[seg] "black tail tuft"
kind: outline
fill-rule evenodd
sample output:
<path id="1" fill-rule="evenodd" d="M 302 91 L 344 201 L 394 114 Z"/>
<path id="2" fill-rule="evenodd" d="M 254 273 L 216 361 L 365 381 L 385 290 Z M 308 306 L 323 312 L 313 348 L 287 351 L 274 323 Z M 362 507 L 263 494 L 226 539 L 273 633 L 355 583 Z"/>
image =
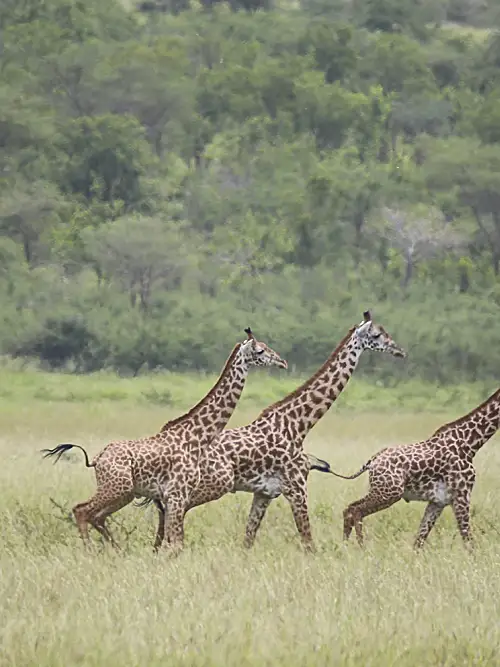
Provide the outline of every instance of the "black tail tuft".
<path id="1" fill-rule="evenodd" d="M 58 462 L 62 455 L 74 447 L 72 444 L 61 444 L 56 447 L 52 449 L 42 449 L 43 457 L 44 458 L 55 456 L 54 464 Z"/>
<path id="2" fill-rule="evenodd" d="M 318 458 L 311 454 L 307 454 L 308 458 L 309 458 L 310 470 L 317 470 L 321 472 L 327 473 L 331 472 L 330 464 L 326 461 Z"/>
<path id="3" fill-rule="evenodd" d="M 146 507 L 150 505 L 153 501 L 153 499 L 151 498 L 146 497 L 141 500 L 134 503 L 134 506 L 137 507 Z"/>
<path id="4" fill-rule="evenodd" d="M 85 458 L 86 467 L 94 467 L 94 464 L 90 464 L 86 450 L 82 446 L 67 443 L 61 444 L 52 449 L 41 449 L 44 458 L 55 456 L 54 464 L 58 462 L 62 455 L 73 448 L 77 448 L 81 450 L 84 454 Z"/>

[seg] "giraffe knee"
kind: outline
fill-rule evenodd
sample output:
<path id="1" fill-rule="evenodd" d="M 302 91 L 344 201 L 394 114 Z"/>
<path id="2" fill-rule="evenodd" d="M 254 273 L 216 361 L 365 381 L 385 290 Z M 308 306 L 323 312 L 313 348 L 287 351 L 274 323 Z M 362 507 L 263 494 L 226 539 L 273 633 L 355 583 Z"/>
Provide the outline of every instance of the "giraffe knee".
<path id="1" fill-rule="evenodd" d="M 343 515 L 344 521 L 349 523 L 354 522 L 355 509 L 350 505 L 343 511 Z"/>
<path id="2" fill-rule="evenodd" d="M 73 507 L 72 511 L 76 521 L 79 522 L 83 520 L 86 520 L 87 510 L 87 503 L 79 503 Z"/>

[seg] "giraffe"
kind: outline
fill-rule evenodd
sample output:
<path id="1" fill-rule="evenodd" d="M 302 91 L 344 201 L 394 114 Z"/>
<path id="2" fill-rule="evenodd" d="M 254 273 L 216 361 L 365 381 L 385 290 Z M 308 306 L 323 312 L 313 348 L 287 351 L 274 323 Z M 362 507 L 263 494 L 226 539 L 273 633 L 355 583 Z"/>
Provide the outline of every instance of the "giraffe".
<path id="1" fill-rule="evenodd" d="M 56 456 L 55 462 L 67 451 L 76 446 L 84 452 L 86 467 L 95 467 L 97 490 L 92 499 L 74 506 L 73 511 L 84 544 L 89 542 L 88 525 L 92 525 L 106 540 L 117 546 L 105 524 L 106 518 L 128 504 L 136 497 L 144 497 L 159 500 L 169 499 L 164 529 L 168 536 L 167 546 L 174 552 L 181 551 L 183 544 L 184 532 L 183 528 L 185 511 L 190 497 L 199 481 L 199 460 L 202 453 L 214 437 L 219 435 L 229 420 L 241 395 L 250 366 L 275 366 L 287 369 L 287 363 L 277 353 L 264 343 L 257 341 L 248 327 L 246 341 L 235 346 L 228 359 L 216 384 L 203 399 L 185 414 L 168 422 L 159 434 L 136 440 L 110 442 L 90 463 L 85 448 L 71 444 L 62 444 L 50 450 L 42 450 L 45 456 Z"/>
<path id="2" fill-rule="evenodd" d="M 350 330 L 319 370 L 301 386 L 283 399 L 267 408 L 249 425 L 224 431 L 203 453 L 200 463 L 201 470 L 200 481 L 190 500 L 188 509 L 217 499 L 230 492 L 242 491 L 253 493 L 253 501 L 247 523 L 244 546 L 251 547 L 266 511 L 272 500 L 283 494 L 291 506 L 293 516 L 304 547 L 308 550 L 314 550 L 307 505 L 307 477 L 311 469 L 330 472 L 329 464 L 303 452 L 303 441 L 308 433 L 340 395 L 355 369 L 364 350 L 369 349 L 388 352 L 397 357 L 405 357 L 405 353 L 384 329 L 373 322 L 370 313 L 366 311 L 362 322 Z M 157 502 L 159 520 L 155 548 L 160 546 L 164 537 L 163 505 Z"/>
<path id="3" fill-rule="evenodd" d="M 480 405 L 464 416 L 439 428 L 426 440 L 397 447 L 387 447 L 374 454 L 361 468 L 358 472 L 350 476 L 343 476 L 330 470 L 334 475 L 347 479 L 355 479 L 365 472 L 369 471 L 369 491 L 364 497 L 350 504 L 344 511 L 344 540 L 348 539 L 354 526 L 359 544 L 363 544 L 362 521 L 367 516 L 390 507 L 401 499 L 407 501 L 423 501 L 427 503 L 414 544 L 415 548 L 421 548 L 445 507 L 451 504 L 460 534 L 467 545 L 472 543 L 470 528 L 470 500 L 475 480 L 473 460 L 477 452 L 496 432 L 500 425 L 500 388 Z"/>

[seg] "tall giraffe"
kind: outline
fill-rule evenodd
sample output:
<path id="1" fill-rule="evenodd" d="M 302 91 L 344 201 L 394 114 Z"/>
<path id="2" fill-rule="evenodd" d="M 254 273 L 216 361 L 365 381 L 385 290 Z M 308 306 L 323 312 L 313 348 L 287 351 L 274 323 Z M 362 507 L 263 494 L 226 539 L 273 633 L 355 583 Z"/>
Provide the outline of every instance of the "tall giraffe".
<path id="1" fill-rule="evenodd" d="M 336 475 L 345 479 L 354 479 L 369 470 L 369 491 L 363 498 L 350 504 L 344 512 L 344 539 L 348 539 L 354 526 L 359 544 L 363 543 L 362 522 L 365 517 L 389 507 L 401 499 L 407 501 L 424 501 L 428 503 L 423 516 L 415 542 L 416 549 L 422 546 L 445 507 L 451 505 L 461 535 L 465 542 L 470 542 L 470 500 L 475 480 L 474 457 L 479 450 L 496 432 L 500 425 L 500 388 L 483 403 L 463 417 L 442 426 L 427 440 L 401 446 L 384 448 L 369 459 L 358 472 L 350 476 Z"/>
<path id="2" fill-rule="evenodd" d="M 185 414 L 168 422 L 159 434 L 137 440 L 110 442 L 90 463 L 85 450 L 78 445 L 62 444 L 51 450 L 43 450 L 46 456 L 56 456 L 56 462 L 63 453 L 74 447 L 79 447 L 84 452 L 86 466 L 95 468 L 97 491 L 91 499 L 75 506 L 73 510 L 79 530 L 84 542 L 88 543 L 88 523 L 97 529 L 106 540 L 116 545 L 105 523 L 107 517 L 131 502 L 136 496 L 164 501 L 168 496 L 168 506 L 165 514 L 164 529 L 168 537 L 168 546 L 175 552 L 182 548 L 184 535 L 184 515 L 191 496 L 200 478 L 199 460 L 205 448 L 220 434 L 230 418 L 241 395 L 250 366 L 276 366 L 287 369 L 287 363 L 273 350 L 265 344 L 256 340 L 250 329 L 245 329 L 249 339 L 236 345 L 228 359 L 216 384 L 202 400 Z"/>
<path id="3" fill-rule="evenodd" d="M 310 527 L 307 503 L 307 478 L 311 468 L 329 472 L 328 464 L 303 452 L 303 442 L 308 433 L 340 395 L 355 369 L 364 350 L 368 349 L 388 352 L 397 357 L 405 357 L 404 352 L 383 328 L 372 321 L 370 313 L 366 310 L 362 323 L 351 329 L 319 370 L 301 386 L 286 397 L 267 408 L 249 425 L 224 431 L 221 436 L 215 439 L 203 454 L 200 464 L 201 471 L 199 484 L 191 497 L 188 509 L 217 499 L 230 492 L 243 491 L 253 493 L 254 497 L 246 528 L 245 545 L 250 547 L 253 543 L 260 524 L 271 501 L 283 494 L 290 504 L 296 525 L 305 547 L 310 550 L 314 548 Z M 161 545 L 164 535 L 163 509 L 161 503 L 156 503 L 160 513 L 155 548 Z"/>

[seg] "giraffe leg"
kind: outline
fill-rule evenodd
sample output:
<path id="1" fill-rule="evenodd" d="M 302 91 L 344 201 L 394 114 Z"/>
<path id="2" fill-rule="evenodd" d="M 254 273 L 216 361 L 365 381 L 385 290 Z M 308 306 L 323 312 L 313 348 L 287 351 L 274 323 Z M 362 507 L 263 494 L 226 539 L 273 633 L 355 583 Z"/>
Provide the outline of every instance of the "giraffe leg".
<path id="1" fill-rule="evenodd" d="M 168 493 L 168 505 L 165 497 L 163 501 L 164 509 L 164 532 L 166 544 L 165 548 L 173 555 L 177 555 L 183 548 L 184 544 L 184 519 L 187 507 L 187 503 L 186 499 L 183 495 Z"/>
<path id="2" fill-rule="evenodd" d="M 81 537 L 85 546 L 87 546 L 90 544 L 90 540 L 88 528 L 89 522 L 88 516 L 87 509 L 91 502 L 92 501 L 87 501 L 89 502 L 80 503 L 73 507 L 73 514 Z"/>
<path id="3" fill-rule="evenodd" d="M 463 493 L 455 495 L 452 501 L 452 507 L 458 527 L 460 533 L 466 545 L 472 546 L 472 536 L 470 532 L 470 493 Z"/>
<path id="4" fill-rule="evenodd" d="M 103 521 L 96 520 L 92 524 L 95 529 L 103 536 L 106 541 L 110 543 L 115 549 L 119 550 L 120 548 L 114 539 L 110 531 Z"/>
<path id="5" fill-rule="evenodd" d="M 300 480 L 297 480 L 292 483 L 286 484 L 282 490 L 284 496 L 290 504 L 297 529 L 300 535 L 303 546 L 308 552 L 315 552 L 315 547 L 312 536 L 308 511 L 307 492 L 307 473 L 306 476 Z"/>
<path id="6" fill-rule="evenodd" d="M 247 522 L 244 545 L 247 549 L 253 546 L 255 538 L 268 507 L 272 500 L 270 497 L 257 493 L 255 493 Z"/>
<path id="7" fill-rule="evenodd" d="M 354 526 L 358 542 L 362 547 L 363 541 L 362 522 L 365 517 L 382 510 L 386 509 L 402 498 L 402 492 L 396 492 L 392 492 L 391 495 L 382 495 L 378 492 L 369 491 L 367 495 L 359 500 L 352 503 L 344 510 L 344 540 L 348 540 Z"/>
<path id="8" fill-rule="evenodd" d="M 165 512 L 161 501 L 155 500 L 154 503 L 158 510 L 158 525 L 157 532 L 154 544 L 154 550 L 157 551 L 161 546 L 163 542 L 165 534 Z"/>
<path id="9" fill-rule="evenodd" d="M 421 548 L 442 512 L 445 506 L 435 503 L 429 502 L 425 510 L 422 518 L 417 536 L 414 543 L 414 548 Z"/>
<path id="10" fill-rule="evenodd" d="M 72 508 L 81 537 L 86 545 L 90 543 L 88 529 L 90 523 L 107 541 L 111 542 L 113 546 L 118 547 L 109 530 L 105 525 L 106 518 L 126 505 L 134 498 L 130 493 L 112 497 L 98 493 L 86 503 L 81 503 Z"/>
<path id="11" fill-rule="evenodd" d="M 109 529 L 105 524 L 106 518 L 124 507 L 134 499 L 134 495 L 131 493 L 127 493 L 108 501 L 105 506 L 96 511 L 90 521 L 94 528 L 100 532 L 106 540 L 110 542 L 115 549 L 119 549 L 120 547 L 114 539 Z"/>

